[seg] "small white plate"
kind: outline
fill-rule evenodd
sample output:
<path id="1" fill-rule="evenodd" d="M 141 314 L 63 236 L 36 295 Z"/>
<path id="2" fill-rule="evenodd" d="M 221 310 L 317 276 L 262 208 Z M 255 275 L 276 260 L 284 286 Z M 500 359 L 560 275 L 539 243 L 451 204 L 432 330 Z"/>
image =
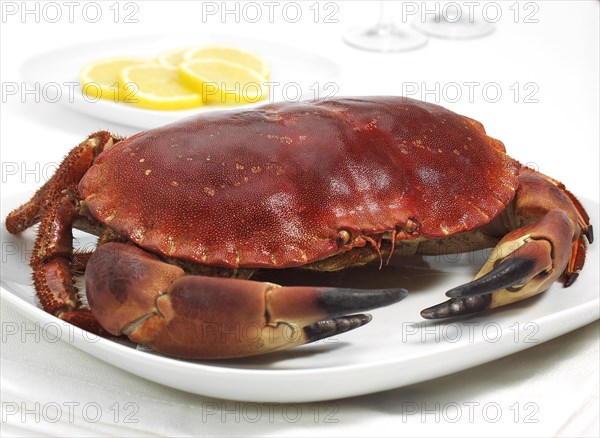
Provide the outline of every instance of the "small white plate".
<path id="1" fill-rule="evenodd" d="M 340 68 L 336 63 L 324 57 L 293 47 L 261 40 L 222 35 L 190 35 L 168 36 L 162 35 L 112 39 L 70 46 L 37 55 L 25 61 L 20 70 L 26 82 L 39 85 L 40 89 L 45 88 L 46 99 L 59 102 L 74 110 L 111 122 L 143 129 L 154 128 L 199 113 L 218 110 L 230 110 L 242 107 L 208 106 L 185 110 L 169 111 L 149 110 L 101 99 L 94 101 L 82 94 L 79 84 L 79 72 L 88 63 L 99 59 L 122 56 L 145 58 L 154 58 L 161 52 L 182 47 L 213 44 L 233 45 L 260 53 L 271 62 L 272 69 L 271 84 L 271 95 L 267 100 L 254 104 L 242 106 L 248 108 L 271 102 L 287 100 L 293 101 L 330 96 L 338 91 Z"/>
<path id="2" fill-rule="evenodd" d="M 18 237 L 8 234 L 2 224 L 3 251 L 1 289 L 2 297 L 28 317 L 53 331 L 63 330 L 62 339 L 98 358 L 149 380 L 186 391 L 220 398 L 259 402 L 305 402 L 327 400 L 372 393 L 416 383 L 469 368 L 536 345 L 592 322 L 599 318 L 598 243 L 589 246 L 586 265 L 576 283 L 567 289 L 556 283 L 547 292 L 525 301 L 491 312 L 440 322 L 425 321 L 418 315 L 421 309 L 445 300 L 444 291 L 469 280 L 483 262 L 486 252 L 425 258 L 432 270 L 426 270 L 416 264 L 411 267 L 400 266 L 397 261 L 379 271 L 376 266 L 346 271 L 327 277 L 329 282 L 357 287 L 406 287 L 410 293 L 408 298 L 392 306 L 372 312 L 374 320 L 364 327 L 328 340 L 260 357 L 217 362 L 177 360 L 136 348 L 130 342 L 119 342 L 98 338 L 71 326 L 44 312 L 36 305 L 28 261 L 33 245 L 34 231 L 29 230 Z M 26 195 L 2 199 L 2 218 L 14 207 L 25 201 Z M 75 246 L 79 248 L 93 246 L 93 238 L 77 232 Z M 287 281 L 316 282 L 315 278 L 304 278 L 307 274 L 294 273 Z M 598 211 L 598 203 L 594 201 L 583 202 L 590 212 Z"/>

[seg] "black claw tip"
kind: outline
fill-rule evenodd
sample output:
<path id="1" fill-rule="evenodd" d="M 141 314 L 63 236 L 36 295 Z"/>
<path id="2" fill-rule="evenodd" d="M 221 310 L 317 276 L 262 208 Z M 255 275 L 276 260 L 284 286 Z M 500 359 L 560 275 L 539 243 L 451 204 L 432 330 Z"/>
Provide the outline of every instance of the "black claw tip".
<path id="1" fill-rule="evenodd" d="M 579 277 L 579 273 L 575 272 L 573 273 L 571 273 L 566 280 L 564 286 L 567 287 L 571 286 L 577 279 Z"/>
<path id="2" fill-rule="evenodd" d="M 483 295 L 481 296 L 475 296 L 464 298 L 453 298 L 447 301 L 423 310 L 421 312 L 421 316 L 426 319 L 437 319 L 473 313 L 485 310 L 491 301 L 491 295 Z"/>
<path id="3" fill-rule="evenodd" d="M 318 301 L 319 306 L 327 312 L 327 314 L 333 316 L 369 310 L 393 304 L 400 301 L 405 298 L 408 294 L 405 289 L 388 289 L 368 290 L 341 288 L 334 288 L 323 291 L 320 295 Z"/>
<path id="4" fill-rule="evenodd" d="M 514 257 L 506 260 L 501 263 L 494 269 L 478 279 L 454 288 L 448 291 L 446 295 L 452 298 L 461 298 L 488 294 L 495 291 L 523 283 L 527 279 L 536 274 L 533 270 L 535 266 L 535 261 L 526 258 Z"/>
<path id="5" fill-rule="evenodd" d="M 366 324 L 372 320 L 371 315 L 365 314 L 358 314 L 343 317 L 320 321 L 317 322 L 305 327 L 304 332 L 307 342 L 313 342 L 358 328 Z"/>
<path id="6" fill-rule="evenodd" d="M 590 224 L 587 228 L 587 229 L 583 231 L 583 232 L 587 239 L 590 244 L 593 243 L 594 238 L 593 229 L 592 225 Z"/>

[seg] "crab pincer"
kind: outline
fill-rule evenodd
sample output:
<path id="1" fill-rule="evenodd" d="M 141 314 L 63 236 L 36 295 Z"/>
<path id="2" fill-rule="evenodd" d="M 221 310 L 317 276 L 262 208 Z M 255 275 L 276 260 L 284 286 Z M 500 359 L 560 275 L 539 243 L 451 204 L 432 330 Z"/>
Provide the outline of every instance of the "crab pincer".
<path id="1" fill-rule="evenodd" d="M 309 343 L 363 326 L 371 320 L 370 315 L 354 313 L 396 303 L 408 295 L 404 289 L 363 290 L 319 287 L 283 287 L 270 283 L 246 280 L 187 275 L 179 267 L 165 263 L 133 245 L 118 243 L 108 243 L 98 248 L 89 260 L 85 274 L 87 294 L 94 317 L 113 335 L 126 335 L 133 341 L 150 347 L 165 354 L 188 358 L 220 359 L 256 355 Z"/>
<path id="2" fill-rule="evenodd" d="M 520 174 L 521 184 L 516 194 L 515 209 L 515 216 L 526 224 L 506 234 L 494 249 L 486 262 L 472 281 L 449 290 L 446 294 L 450 300 L 423 310 L 420 315 L 428 319 L 436 319 L 478 312 L 499 307 L 531 297 L 544 291 L 562 275 L 565 287 L 569 287 L 577 278 L 585 260 L 586 247 L 583 236 L 587 239 L 588 243 L 593 243 L 593 229 L 589 222 L 589 218 L 581 206 L 568 192 L 548 178 L 529 169 L 523 169 Z"/>

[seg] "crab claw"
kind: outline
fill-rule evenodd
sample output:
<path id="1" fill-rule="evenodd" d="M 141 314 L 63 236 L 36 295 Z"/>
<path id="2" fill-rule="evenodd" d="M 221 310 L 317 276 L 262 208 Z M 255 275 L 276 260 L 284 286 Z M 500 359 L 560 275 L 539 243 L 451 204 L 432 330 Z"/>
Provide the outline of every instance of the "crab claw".
<path id="1" fill-rule="evenodd" d="M 452 299 L 424 310 L 420 313 L 424 318 L 435 319 L 472 313 L 495 307 L 525 298 L 537 292 L 552 266 L 552 261 L 550 257 L 550 244 L 546 241 L 538 241 L 532 240 L 504 259 L 488 272 L 483 269 L 477 277 L 472 281 L 449 290 L 446 295 Z"/>
<path id="2" fill-rule="evenodd" d="M 567 216 L 561 211 L 553 210 L 536 223 L 517 229 L 506 235 L 492 253 L 473 281 L 451 289 L 445 294 L 452 299 L 421 311 L 421 316 L 427 319 L 435 319 L 467 314 L 498 307 L 528 298 L 545 290 L 566 270 L 570 260 L 577 260 L 578 240 L 572 243 L 573 227 Z M 567 278 L 565 285 L 569 287 L 578 273 L 572 272 Z"/>
<path id="3" fill-rule="evenodd" d="M 364 290 L 309 287 L 282 287 L 275 284 L 244 280 L 187 275 L 178 267 L 165 263 L 135 246 L 118 243 L 109 243 L 99 247 L 89 260 L 86 271 L 87 296 L 92 312 L 104 328 L 113 334 L 126 334 L 131 340 L 168 355 L 200 359 L 217 359 L 257 355 L 304 344 L 335 335 L 362 326 L 370 321 L 371 316 L 355 313 L 391 304 L 399 301 L 407 295 L 404 289 Z"/>

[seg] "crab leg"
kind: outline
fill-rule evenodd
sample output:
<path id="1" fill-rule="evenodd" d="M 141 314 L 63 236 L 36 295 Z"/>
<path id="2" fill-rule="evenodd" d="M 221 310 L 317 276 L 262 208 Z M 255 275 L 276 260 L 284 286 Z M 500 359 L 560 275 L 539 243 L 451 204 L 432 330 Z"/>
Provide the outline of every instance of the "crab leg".
<path id="1" fill-rule="evenodd" d="M 63 161 L 55 173 L 34 195 L 30 200 L 10 213 L 6 219 L 6 229 L 13 234 L 17 234 L 34 225 L 41 220 L 42 213 L 58 202 L 62 197 L 63 190 L 69 190 L 73 193 L 77 193 L 77 185 L 98 154 L 120 140 L 112 137 L 108 132 L 101 131 L 91 135 L 83 142 L 72 150 Z"/>
<path id="2" fill-rule="evenodd" d="M 32 267 L 35 290 L 42 306 L 47 312 L 89 331 L 100 334 L 104 332 L 88 309 L 80 308 L 80 302 L 73 282 L 72 225 L 78 214 L 77 185 L 83 175 L 91 165 L 95 157 L 105 148 L 110 146 L 113 140 L 108 132 L 97 132 L 71 151 L 52 178 L 34 195 L 30 201 L 9 214 L 6 221 L 7 230 L 15 235 L 39 221 L 40 225 L 30 263 Z"/>
<path id="3" fill-rule="evenodd" d="M 66 194 L 60 200 L 48 213 L 42 216 L 38 236 L 35 242 L 33 254 L 30 262 L 33 272 L 34 285 L 37 295 L 44 310 L 65 321 L 97 334 L 104 334 L 103 330 L 88 309 L 80 308 L 80 303 L 77 291 L 73 283 L 72 272 L 72 223 L 77 214 L 77 210 L 75 202 L 70 195 Z"/>
<path id="4" fill-rule="evenodd" d="M 520 174 L 521 184 L 517 192 L 515 202 L 515 213 L 521 226 L 507 234 L 498 244 L 473 281 L 452 289 L 445 294 L 452 299 L 421 311 L 423 318 L 434 319 L 466 314 L 499 307 L 531 297 L 548 289 L 553 282 L 563 275 L 565 287 L 572 285 L 584 264 L 586 247 L 582 236 L 585 236 L 590 244 L 593 240 L 593 232 L 587 214 L 576 199 L 559 183 L 530 169 L 523 169 Z"/>
<path id="5" fill-rule="evenodd" d="M 309 343 L 359 327 L 369 322 L 371 316 L 355 313 L 395 303 L 407 296 L 404 289 L 365 290 L 307 287 L 281 287 L 275 284 L 244 280 L 188 275 L 181 268 L 166 263 L 133 245 L 113 242 L 101 245 L 89 260 L 85 275 L 87 295 L 93 313 L 104 328 L 114 335 L 125 334 L 133 341 L 150 347 L 159 352 L 180 357 L 203 359 L 218 359 L 256 355 Z"/>

